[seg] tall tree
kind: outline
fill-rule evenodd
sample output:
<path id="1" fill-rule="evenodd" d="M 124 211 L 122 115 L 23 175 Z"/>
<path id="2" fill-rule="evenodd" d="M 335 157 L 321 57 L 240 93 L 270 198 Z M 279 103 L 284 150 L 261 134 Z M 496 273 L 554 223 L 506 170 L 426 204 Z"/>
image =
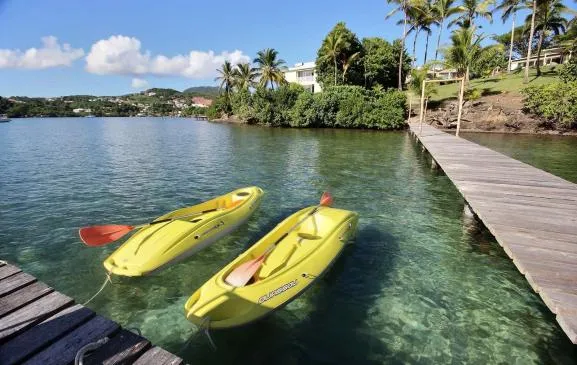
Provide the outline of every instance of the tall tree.
<path id="1" fill-rule="evenodd" d="M 402 70 L 403 60 L 405 53 L 405 45 L 407 33 L 408 15 L 409 9 L 412 8 L 413 4 L 416 0 L 387 0 L 387 3 L 396 5 L 394 9 L 386 15 L 385 19 L 388 19 L 394 15 L 399 12 L 403 13 L 403 31 L 401 39 L 401 49 L 399 53 L 398 72 L 398 89 L 401 90 L 403 89 L 403 74 Z"/>
<path id="2" fill-rule="evenodd" d="M 385 89 L 396 87 L 398 79 L 398 68 L 399 52 L 404 52 L 403 59 L 404 64 L 401 66 L 402 80 L 409 73 L 411 61 L 401 43 L 400 39 L 395 40 L 392 44 L 381 38 L 375 37 L 370 38 L 364 38 L 362 41 L 363 52 L 362 61 L 364 72 L 364 84 L 365 88 L 371 89 L 375 87 L 381 87 Z"/>
<path id="3" fill-rule="evenodd" d="M 427 32 L 427 39 L 426 46 L 428 49 L 428 39 L 430 35 L 431 31 L 430 25 L 431 26 L 433 22 L 433 18 L 427 8 L 427 3 L 421 1 L 419 2 L 413 2 L 412 6 L 408 8 L 407 12 L 408 24 L 410 25 L 409 29 L 406 34 L 408 35 L 414 32 L 413 47 L 413 65 L 417 64 L 416 63 L 416 45 L 418 34 L 422 31 Z M 399 24 L 405 21 L 400 21 L 396 23 Z"/>
<path id="4" fill-rule="evenodd" d="M 490 7 L 494 4 L 494 0 L 463 0 L 462 5 L 458 6 L 456 12 L 461 15 L 451 22 L 450 21 L 450 26 L 456 24 L 461 27 L 468 28 L 475 25 L 475 19 L 479 17 L 485 18 L 490 21 L 492 21 L 492 13 Z"/>
<path id="5" fill-rule="evenodd" d="M 238 63 L 234 71 L 234 84 L 238 90 L 247 90 L 251 87 L 255 86 L 256 82 L 257 74 L 256 69 L 251 67 L 250 63 Z"/>
<path id="6" fill-rule="evenodd" d="M 510 40 L 509 53 L 508 64 L 507 68 L 508 72 L 511 72 L 511 65 L 513 52 L 513 48 L 515 33 L 515 20 L 516 14 L 521 8 L 525 6 L 525 0 L 502 0 L 500 4 L 496 8 L 496 10 L 500 10 L 502 13 L 501 18 L 504 24 L 512 16 L 512 24 Z"/>
<path id="7" fill-rule="evenodd" d="M 441 37 L 444 26 L 445 21 L 451 16 L 457 13 L 458 9 L 454 4 L 455 0 L 435 0 L 432 5 L 432 14 L 436 19 L 439 30 L 438 34 L 436 47 L 435 52 L 435 60 L 438 60 L 438 52 L 439 50 Z"/>
<path id="8" fill-rule="evenodd" d="M 285 68 L 285 61 L 278 58 L 278 52 L 274 49 L 268 48 L 257 52 L 257 57 L 252 61 L 257 64 L 256 71 L 259 78 L 259 86 L 266 88 L 268 83 L 273 90 L 275 84 L 280 85 L 286 83 L 283 71 Z"/>
<path id="9" fill-rule="evenodd" d="M 344 84 L 346 81 L 346 76 L 347 72 L 352 65 L 360 58 L 361 54 L 360 52 L 357 52 L 347 57 L 343 62 L 343 71 L 342 78 Z"/>
<path id="10" fill-rule="evenodd" d="M 425 51 L 423 65 L 427 63 L 427 59 L 429 43 L 429 39 L 432 33 L 432 29 L 431 29 L 433 25 L 440 26 L 440 22 L 434 12 L 433 5 L 430 0 L 429 0 L 424 4 L 423 13 L 421 19 L 422 28 L 426 33 L 426 38 Z"/>
<path id="11" fill-rule="evenodd" d="M 541 76 L 540 60 L 543 41 L 546 36 L 548 31 L 552 31 L 555 35 L 559 35 L 565 31 L 567 20 L 563 17 L 563 13 L 567 12 L 568 8 L 563 4 L 561 0 L 541 0 L 538 4 L 534 27 L 535 31 L 539 32 L 539 38 L 537 48 L 537 55 L 536 64 L 537 76 Z M 529 22 L 531 16 L 527 16 L 526 22 Z"/>
<path id="12" fill-rule="evenodd" d="M 215 78 L 215 81 L 220 81 L 220 87 L 221 93 L 224 89 L 224 95 L 229 96 L 234 86 L 235 79 L 234 70 L 232 65 L 229 61 L 225 61 L 220 69 L 216 69 L 219 76 Z"/>
<path id="13" fill-rule="evenodd" d="M 532 45 L 533 41 L 535 26 L 535 18 L 537 10 L 537 0 L 532 0 L 532 8 L 530 26 L 529 40 L 528 45 Z M 532 48 L 533 47 L 529 46 L 527 51 L 526 62 L 525 60 L 524 81 L 523 81 L 526 85 L 529 81 L 529 71 L 530 61 Z"/>
<path id="14" fill-rule="evenodd" d="M 338 65 L 337 61 L 344 47 L 344 41 L 342 35 L 336 32 L 329 34 L 323 43 L 319 52 L 319 59 L 321 60 L 330 59 L 333 64 L 334 82 L 334 86 L 338 85 L 337 84 L 337 79 Z M 344 77 L 343 80 L 344 83 Z"/>
<path id="15" fill-rule="evenodd" d="M 364 85 L 363 66 L 361 61 L 363 50 L 362 46 L 356 35 L 346 27 L 345 23 L 339 21 L 326 36 L 317 52 L 316 67 L 317 78 L 320 84 L 324 87 L 343 83 L 355 85 Z M 346 80 L 338 76 L 343 75 L 344 67 L 344 63 L 356 52 L 360 53 L 359 57 L 351 60 L 346 73 Z"/>

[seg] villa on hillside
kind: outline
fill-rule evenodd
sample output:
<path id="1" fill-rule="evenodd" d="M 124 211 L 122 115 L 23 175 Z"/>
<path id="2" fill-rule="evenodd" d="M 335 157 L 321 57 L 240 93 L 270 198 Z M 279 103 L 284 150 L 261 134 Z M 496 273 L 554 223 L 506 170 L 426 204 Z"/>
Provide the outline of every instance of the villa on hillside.
<path id="1" fill-rule="evenodd" d="M 213 101 L 209 99 L 202 97 L 193 97 L 192 100 L 192 106 L 196 107 L 207 108 L 211 106 Z"/>
<path id="2" fill-rule="evenodd" d="M 316 74 L 315 69 L 316 67 L 315 62 L 302 62 L 296 64 L 292 67 L 284 71 L 284 75 L 287 82 L 292 82 L 297 83 L 301 85 L 307 90 L 314 93 L 317 93 L 322 91 L 321 87 L 318 83 L 316 79 Z"/>
<path id="3" fill-rule="evenodd" d="M 572 51 L 568 51 L 560 47 L 546 49 L 541 51 L 540 65 L 543 66 L 557 64 L 563 64 L 567 62 L 571 59 L 572 55 Z M 524 68 L 526 60 L 526 57 L 522 57 L 511 61 L 511 71 Z M 530 61 L 530 67 L 535 67 L 537 60 L 537 55 L 535 51 L 531 56 Z"/>

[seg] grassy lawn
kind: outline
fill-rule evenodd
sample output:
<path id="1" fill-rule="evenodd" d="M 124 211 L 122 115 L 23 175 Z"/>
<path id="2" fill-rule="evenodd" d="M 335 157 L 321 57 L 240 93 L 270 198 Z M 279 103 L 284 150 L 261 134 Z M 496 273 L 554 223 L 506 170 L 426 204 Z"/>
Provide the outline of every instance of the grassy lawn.
<path id="1" fill-rule="evenodd" d="M 482 90 L 483 95 L 489 95 L 504 92 L 508 92 L 519 93 L 521 89 L 530 85 L 541 85 L 553 82 L 558 81 L 557 72 L 552 67 L 542 68 L 542 75 L 536 78 L 536 71 L 533 69 L 530 70 L 529 84 L 523 84 L 523 77 L 524 75 L 522 70 L 515 71 L 510 74 L 505 74 L 490 78 L 476 79 L 471 81 L 470 86 L 473 88 Z M 457 98 L 459 83 L 453 83 L 436 87 L 437 93 L 431 96 L 431 101 L 440 101 L 453 98 Z"/>

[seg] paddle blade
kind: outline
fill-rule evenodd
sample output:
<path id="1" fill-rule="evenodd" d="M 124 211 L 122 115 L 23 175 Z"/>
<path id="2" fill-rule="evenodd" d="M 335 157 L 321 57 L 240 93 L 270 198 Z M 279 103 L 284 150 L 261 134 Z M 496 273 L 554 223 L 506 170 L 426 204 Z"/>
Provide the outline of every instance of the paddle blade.
<path id="1" fill-rule="evenodd" d="M 319 205 L 324 206 L 331 206 L 333 202 L 333 199 L 330 193 L 328 192 L 324 192 L 321 197 Z"/>
<path id="2" fill-rule="evenodd" d="M 79 234 L 81 239 L 86 245 L 91 246 L 99 246 L 107 244 L 117 240 L 122 237 L 129 232 L 135 227 L 127 225 L 103 225 L 101 226 L 96 226 L 84 227 L 79 230 Z"/>
<path id="3" fill-rule="evenodd" d="M 225 278 L 225 282 L 230 285 L 236 287 L 242 287 L 246 285 L 251 279 L 261 266 L 265 258 L 264 254 L 259 257 L 255 259 L 246 262 L 236 268 Z"/>

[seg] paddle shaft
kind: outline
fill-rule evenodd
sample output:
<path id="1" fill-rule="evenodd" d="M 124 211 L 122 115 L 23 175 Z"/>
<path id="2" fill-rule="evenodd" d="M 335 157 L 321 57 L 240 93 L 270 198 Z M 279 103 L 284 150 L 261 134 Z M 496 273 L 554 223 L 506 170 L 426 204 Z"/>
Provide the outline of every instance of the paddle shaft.
<path id="1" fill-rule="evenodd" d="M 267 248 L 261 257 L 266 256 L 274 249 L 275 246 L 285 238 L 295 229 L 307 219 L 314 215 L 319 209 L 322 205 L 318 205 L 306 216 L 295 224 L 291 228 L 272 244 Z"/>
<path id="2" fill-rule="evenodd" d="M 164 219 L 143 224 L 139 225 L 133 227 L 133 229 L 136 229 L 148 226 L 172 221 L 181 219 L 200 215 L 214 211 L 218 210 L 216 209 L 211 209 L 209 210 L 203 211 L 186 215 L 169 218 Z"/>

